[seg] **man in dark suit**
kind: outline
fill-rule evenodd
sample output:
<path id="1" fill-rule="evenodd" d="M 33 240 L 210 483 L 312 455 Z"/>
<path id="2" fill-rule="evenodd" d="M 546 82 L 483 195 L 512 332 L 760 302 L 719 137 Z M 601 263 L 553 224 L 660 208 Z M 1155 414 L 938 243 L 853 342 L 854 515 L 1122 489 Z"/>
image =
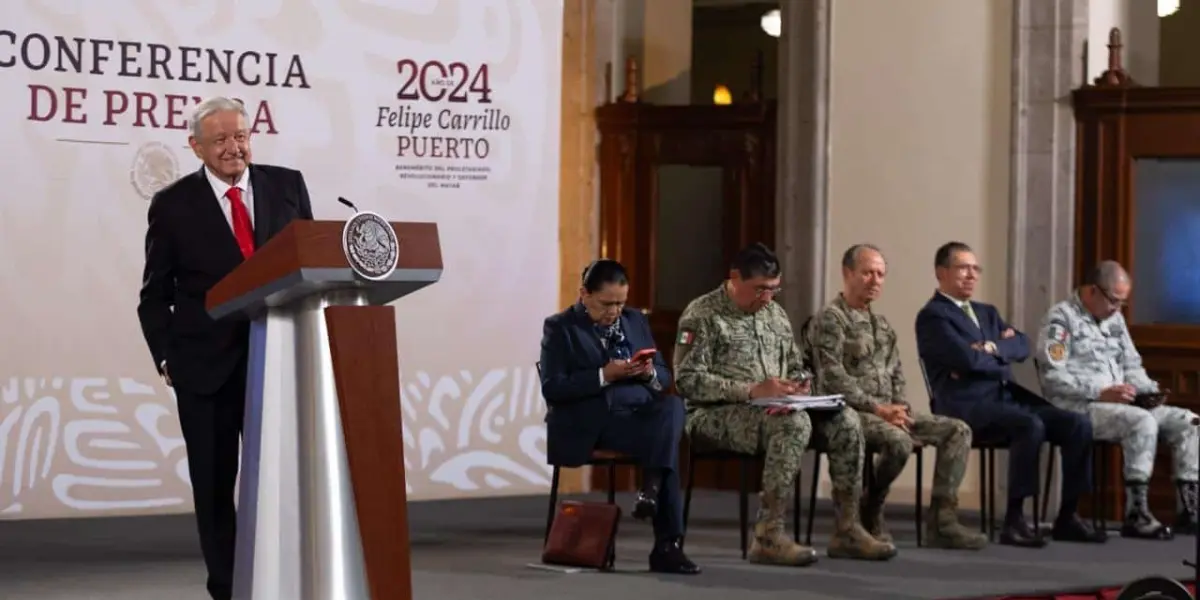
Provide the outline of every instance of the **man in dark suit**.
<path id="1" fill-rule="evenodd" d="M 232 592 L 236 519 L 233 494 L 239 465 L 238 457 L 246 388 L 249 323 L 243 319 L 212 321 L 205 308 L 206 292 L 294 219 L 312 219 L 310 200 L 303 177 L 297 170 L 251 163 L 250 133 L 247 113 L 239 101 L 217 97 L 198 104 L 191 120 L 190 146 L 203 164 L 200 170 L 179 179 L 156 194 L 149 204 L 144 273 L 137 314 L 157 371 L 175 390 L 182 432 L 184 436 L 200 541 L 208 572 L 207 589 L 214 600 L 229 600 Z"/>
<path id="2" fill-rule="evenodd" d="M 654 343 L 647 319 L 639 311 L 625 308 L 629 283 L 624 267 L 614 260 L 598 260 L 583 272 L 579 302 L 544 321 L 539 368 L 543 395 L 549 407 L 546 415 L 548 461 L 554 465 L 574 467 L 586 464 L 593 450 L 604 449 L 632 455 L 639 460 L 644 478 L 633 509 L 634 517 L 653 520 L 656 542 L 649 556 L 650 571 L 692 575 L 701 571 L 682 551 L 683 522 L 678 465 L 678 449 L 684 426 L 685 410 L 681 398 L 664 393 L 671 385 L 671 374 L 661 354 L 654 351 Z"/>
<path id="3" fill-rule="evenodd" d="M 1092 427 L 1084 416 L 1054 407 L 1012 380 L 1011 364 L 1025 361 L 1031 353 L 1026 335 L 1005 323 L 994 306 L 971 300 L 981 269 L 973 252 L 965 243 L 951 242 L 940 247 L 935 254 L 935 268 L 939 289 L 915 319 L 918 347 L 932 390 L 931 407 L 936 413 L 961 419 L 971 426 L 976 440 L 1008 442 L 1009 448 L 1008 505 L 1000 540 L 1002 544 L 1039 548 L 1046 544 L 1041 534 L 1024 519 L 1024 500 L 1037 492 L 1040 448 L 1045 440 L 1061 447 L 1063 480 L 1061 508 L 1052 528 L 1052 538 L 1062 541 L 1103 542 L 1105 533 L 1095 531 L 1077 516 L 1078 497 L 1090 488 Z"/>

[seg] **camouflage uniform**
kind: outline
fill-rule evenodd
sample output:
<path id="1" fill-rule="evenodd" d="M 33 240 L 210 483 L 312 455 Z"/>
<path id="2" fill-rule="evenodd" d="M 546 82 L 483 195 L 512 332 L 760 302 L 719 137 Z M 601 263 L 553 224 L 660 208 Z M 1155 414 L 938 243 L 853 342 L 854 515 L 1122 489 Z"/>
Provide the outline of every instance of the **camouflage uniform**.
<path id="1" fill-rule="evenodd" d="M 950 417 L 913 412 L 905 399 L 905 385 L 895 331 L 883 316 L 868 310 L 852 309 L 840 295 L 814 316 L 807 331 L 807 342 L 816 370 L 816 392 L 820 394 L 842 394 L 849 405 L 859 411 L 867 453 L 878 457 L 862 509 L 862 524 L 878 539 L 890 541 L 883 519 L 883 507 L 891 484 L 899 476 L 913 451 L 914 441 L 937 448 L 931 508 L 933 518 L 926 522 L 931 546 L 978 549 L 986 545 L 987 537 L 961 526 L 957 518 L 957 494 L 965 473 L 972 441 L 971 429 L 965 422 Z M 873 413 L 879 404 L 899 404 L 908 407 L 913 421 L 910 434 Z"/>
<path id="2" fill-rule="evenodd" d="M 1194 524 L 1196 513 L 1197 458 L 1200 451 L 1194 413 L 1181 407 L 1162 405 L 1148 410 L 1134 405 L 1095 401 L 1103 389 L 1118 384 L 1130 384 L 1140 393 L 1159 392 L 1158 384 L 1148 377 L 1121 312 L 1097 323 L 1076 294 L 1071 298 L 1054 305 L 1043 320 L 1038 339 L 1038 369 L 1044 396 L 1057 407 L 1090 415 L 1095 439 L 1121 443 L 1124 457 L 1124 475 L 1129 495 L 1127 520 L 1141 521 L 1140 527 L 1153 529 L 1158 524 L 1148 510 L 1146 495 L 1159 439 L 1172 448 L 1174 477 L 1180 489 L 1180 518 Z"/>
<path id="3" fill-rule="evenodd" d="M 751 387 L 769 378 L 799 380 L 804 367 L 786 313 L 774 302 L 755 313 L 741 312 L 721 287 L 690 302 L 681 317 L 675 355 L 676 388 L 689 404 L 687 430 L 695 443 L 748 454 L 765 454 L 761 502 L 749 558 L 755 562 L 798 565 L 813 563 L 816 553 L 795 543 L 784 533 L 784 519 L 794 480 L 800 469 L 802 456 L 810 444 L 827 452 L 837 518 L 835 532 L 827 552 L 832 557 L 887 559 L 895 555 L 895 547 L 872 539 L 858 522 L 863 445 L 859 420 L 853 411 L 808 414 L 802 411 L 783 415 L 768 415 L 763 408 L 749 405 Z"/>

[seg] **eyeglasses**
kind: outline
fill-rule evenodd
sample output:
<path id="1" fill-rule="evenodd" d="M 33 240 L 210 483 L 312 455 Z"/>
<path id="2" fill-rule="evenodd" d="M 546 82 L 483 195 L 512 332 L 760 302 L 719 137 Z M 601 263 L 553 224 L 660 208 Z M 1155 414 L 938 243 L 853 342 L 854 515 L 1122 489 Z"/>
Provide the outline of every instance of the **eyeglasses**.
<path id="1" fill-rule="evenodd" d="M 777 295 L 783 290 L 782 286 L 776 286 L 772 287 L 764 286 L 760 286 L 755 288 L 756 296 L 760 298 L 766 296 L 770 295 L 772 296 Z"/>
<path id="2" fill-rule="evenodd" d="M 1107 290 L 1097 285 L 1096 288 L 1108 303 L 1114 308 L 1121 309 L 1129 299 L 1120 299 L 1115 297 Z"/>

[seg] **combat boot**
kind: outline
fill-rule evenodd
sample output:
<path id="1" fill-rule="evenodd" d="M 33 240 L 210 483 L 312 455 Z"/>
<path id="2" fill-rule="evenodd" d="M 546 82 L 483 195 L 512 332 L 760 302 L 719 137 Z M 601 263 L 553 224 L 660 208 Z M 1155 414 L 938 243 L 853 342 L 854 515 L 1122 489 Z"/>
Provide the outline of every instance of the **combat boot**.
<path id="1" fill-rule="evenodd" d="M 1179 497 L 1179 509 L 1173 531 L 1181 535 L 1197 535 L 1198 526 L 1200 526 L 1200 488 L 1197 482 L 1177 481 L 1177 485 Z"/>
<path id="2" fill-rule="evenodd" d="M 807 566 L 817 561 L 817 554 L 814 549 L 798 544 L 786 535 L 784 526 L 785 504 L 784 499 L 772 497 L 763 491 L 760 495 L 760 504 L 752 542 L 748 554 L 748 561 L 753 563 L 792 566 Z"/>
<path id="3" fill-rule="evenodd" d="M 978 550 L 984 548 L 988 542 L 987 536 L 970 528 L 965 527 L 959 522 L 957 512 L 957 499 L 953 498 L 940 499 L 935 497 L 931 502 L 925 525 L 926 529 L 925 546 L 933 548 Z"/>
<path id="4" fill-rule="evenodd" d="M 835 530 L 827 550 L 828 556 L 832 558 L 847 558 L 867 560 L 888 560 L 896 555 L 896 549 L 894 545 L 877 540 L 868 533 L 859 522 L 859 498 L 857 494 L 834 491 Z"/>
<path id="5" fill-rule="evenodd" d="M 1127 482 L 1126 484 L 1129 500 L 1125 519 L 1120 531 L 1122 537 L 1144 539 L 1169 540 L 1173 538 L 1173 533 L 1170 528 L 1157 520 L 1148 508 L 1147 484 L 1143 482 Z"/>
<path id="6" fill-rule="evenodd" d="M 889 544 L 893 542 L 893 538 L 886 525 L 884 517 L 884 508 L 886 496 L 886 490 L 873 490 L 868 492 L 862 502 L 860 512 L 860 522 L 865 530 L 878 541 Z"/>

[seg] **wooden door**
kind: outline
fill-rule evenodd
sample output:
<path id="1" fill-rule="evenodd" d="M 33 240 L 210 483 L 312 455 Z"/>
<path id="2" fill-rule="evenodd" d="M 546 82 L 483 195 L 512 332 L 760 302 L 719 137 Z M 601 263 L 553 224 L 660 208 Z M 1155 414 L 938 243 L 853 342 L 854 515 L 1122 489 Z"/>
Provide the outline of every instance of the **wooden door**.
<path id="1" fill-rule="evenodd" d="M 1074 99 L 1079 132 L 1075 277 L 1080 281 L 1097 262 L 1107 259 L 1119 260 L 1133 276 L 1133 293 L 1123 312 L 1150 377 L 1172 391 L 1170 403 L 1200 412 L 1200 265 L 1195 249 L 1200 238 L 1200 89 L 1096 87 L 1076 91 Z M 1169 450 L 1160 446 L 1150 490 L 1151 507 L 1161 521 L 1173 522 L 1176 504 Z M 1124 514 L 1120 452 L 1112 453 L 1104 494 L 1110 507 L 1109 518 L 1116 519 Z"/>
<path id="2" fill-rule="evenodd" d="M 630 272 L 630 305 L 642 308 L 647 314 L 657 346 L 671 364 L 679 316 L 690 300 L 719 286 L 727 276 L 731 259 L 739 249 L 755 241 L 772 244 L 774 228 L 774 107 L 769 105 L 715 106 L 656 106 L 640 104 L 611 104 L 597 111 L 601 134 L 600 161 L 601 178 L 600 221 L 601 255 L 621 261 Z M 704 474 L 697 472 L 697 485 L 727 487 L 736 485 L 736 473 L 717 465 Z M 635 485 L 631 469 L 618 476 L 620 487 L 630 489 Z M 607 485 L 607 475 L 598 469 L 593 476 L 594 486 Z"/>

